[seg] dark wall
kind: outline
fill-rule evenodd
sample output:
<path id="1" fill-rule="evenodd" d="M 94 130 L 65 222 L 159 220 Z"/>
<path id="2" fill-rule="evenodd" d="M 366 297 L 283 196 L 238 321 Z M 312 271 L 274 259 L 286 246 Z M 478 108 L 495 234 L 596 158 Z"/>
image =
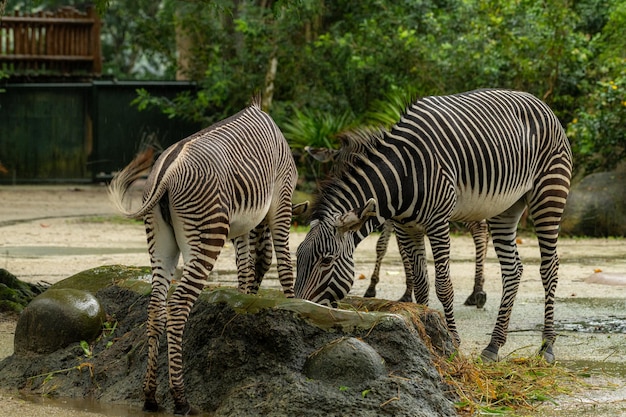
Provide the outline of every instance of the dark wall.
<path id="1" fill-rule="evenodd" d="M 96 181 L 109 179 L 112 172 L 120 169 L 132 159 L 143 143 L 149 140 L 156 140 L 163 148 L 199 130 L 201 125 L 170 118 L 155 109 L 140 111 L 131 104 L 138 88 L 144 88 L 153 95 L 173 97 L 180 92 L 194 88 L 192 84 L 175 82 L 102 82 L 89 83 L 37 84 L 10 84 L 4 87 L 5 91 L 0 93 L 0 162 L 10 173 L 0 176 L 0 183 Z"/>

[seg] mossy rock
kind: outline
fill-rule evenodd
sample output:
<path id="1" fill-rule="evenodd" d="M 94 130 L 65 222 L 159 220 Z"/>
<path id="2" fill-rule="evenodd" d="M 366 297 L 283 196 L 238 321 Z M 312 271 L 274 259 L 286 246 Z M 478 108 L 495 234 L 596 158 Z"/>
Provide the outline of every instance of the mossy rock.
<path id="1" fill-rule="evenodd" d="M 42 293 L 47 287 L 39 284 L 31 284 L 20 280 L 14 275 L 5 269 L 0 268 L 0 312 L 21 312 L 28 303 L 38 295 Z"/>
<path id="2" fill-rule="evenodd" d="M 123 287 L 128 288 L 141 294 L 146 294 L 150 292 L 151 286 L 149 282 L 151 275 L 151 271 L 150 267 L 141 267 L 117 265 L 106 265 L 82 271 L 59 282 L 51 286 L 50 289 L 77 289 L 86 291 L 95 294 L 102 289 L 112 285 L 117 285 Z"/>

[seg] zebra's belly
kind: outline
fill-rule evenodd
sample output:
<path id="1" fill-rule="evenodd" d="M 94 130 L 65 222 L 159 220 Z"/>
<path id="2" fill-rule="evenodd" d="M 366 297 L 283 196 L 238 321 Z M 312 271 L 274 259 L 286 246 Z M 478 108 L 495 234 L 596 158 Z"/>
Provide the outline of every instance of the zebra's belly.
<path id="1" fill-rule="evenodd" d="M 235 213 L 231 216 L 229 233 L 228 238 L 231 239 L 242 235 L 250 231 L 263 221 L 269 209 L 269 204 L 268 207 L 262 210 L 248 211 L 243 211 Z"/>
<path id="2" fill-rule="evenodd" d="M 504 193 L 493 195 L 468 192 L 461 192 L 457 193 L 457 202 L 451 216 L 451 221 L 477 221 L 490 218 L 498 215 L 504 212 L 510 208 L 522 198 L 527 191 L 527 188 L 519 187 L 521 188 Z"/>

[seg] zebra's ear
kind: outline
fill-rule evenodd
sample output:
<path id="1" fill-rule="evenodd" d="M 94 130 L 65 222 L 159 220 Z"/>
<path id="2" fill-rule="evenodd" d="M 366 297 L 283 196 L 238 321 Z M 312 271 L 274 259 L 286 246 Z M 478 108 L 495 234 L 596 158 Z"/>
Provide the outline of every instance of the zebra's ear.
<path id="1" fill-rule="evenodd" d="M 309 202 L 308 200 L 306 201 L 298 204 L 292 205 L 292 216 L 297 216 L 303 214 L 308 208 Z"/>
<path id="2" fill-rule="evenodd" d="M 348 231 L 355 231 L 361 228 L 365 221 L 370 217 L 376 215 L 376 201 L 372 198 L 366 202 L 364 206 L 354 209 L 338 217 L 335 225 L 340 233 L 344 233 Z"/>
<path id="3" fill-rule="evenodd" d="M 333 149 L 327 148 L 313 148 L 307 145 L 304 149 L 307 153 L 315 159 L 323 163 L 327 162 L 332 161 L 334 157 L 339 151 Z"/>

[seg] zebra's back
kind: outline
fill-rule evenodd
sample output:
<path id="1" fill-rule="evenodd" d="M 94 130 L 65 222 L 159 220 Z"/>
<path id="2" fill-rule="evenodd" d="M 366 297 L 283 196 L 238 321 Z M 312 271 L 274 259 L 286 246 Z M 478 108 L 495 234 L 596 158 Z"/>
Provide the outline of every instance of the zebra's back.
<path id="1" fill-rule="evenodd" d="M 456 95 L 424 98 L 409 106 L 399 123 L 395 125 L 387 137 L 391 145 L 404 149 L 409 160 L 428 161 L 421 168 L 428 183 L 421 188 L 427 192 L 442 192 L 454 200 L 454 208 L 449 217 L 454 221 L 476 221 L 499 214 L 511 206 L 534 187 L 537 180 L 544 174 L 545 160 L 562 153 L 568 154 L 571 161 L 571 153 L 568 140 L 559 121 L 547 105 L 528 93 L 505 90 L 477 90 Z M 433 207 L 427 208 L 419 200 L 433 202 L 431 197 L 420 195 L 416 187 L 413 197 L 420 212 L 432 211 Z M 440 181 L 433 180 L 437 175 L 441 177 Z M 419 177 L 415 187 L 420 185 Z"/>

